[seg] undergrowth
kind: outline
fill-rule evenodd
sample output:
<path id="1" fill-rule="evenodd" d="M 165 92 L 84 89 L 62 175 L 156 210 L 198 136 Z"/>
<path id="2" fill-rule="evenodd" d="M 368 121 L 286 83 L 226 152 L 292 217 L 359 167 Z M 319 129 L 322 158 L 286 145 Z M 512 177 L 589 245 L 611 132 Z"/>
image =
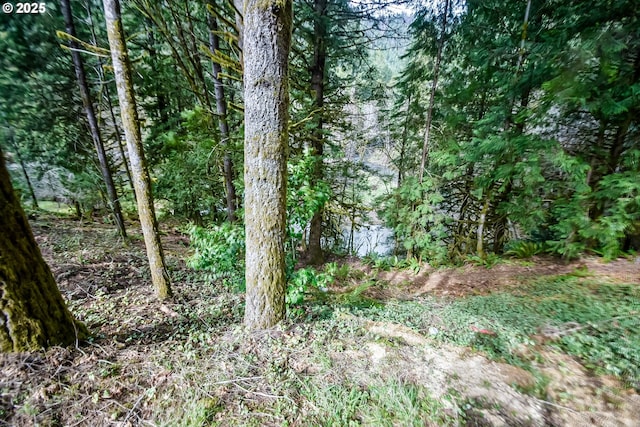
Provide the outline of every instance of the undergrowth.
<path id="1" fill-rule="evenodd" d="M 372 299 L 383 284 L 369 274 L 331 262 L 321 270 L 305 269 L 290 277 L 290 283 L 301 287 L 297 313 L 270 330 L 250 335 L 242 326 L 244 298 L 221 280 L 210 280 L 169 255 L 176 294 L 174 302 L 156 302 L 150 289 L 143 246 L 132 243 L 117 257 L 113 256 L 113 233 L 76 233 L 75 226 L 62 236 L 44 242 L 45 253 L 53 253 L 55 274 L 73 313 L 94 332 L 91 341 L 76 349 L 53 348 L 44 353 L 6 357 L 2 361 L 3 395 L 0 404 L 0 425 L 108 425 L 113 424 L 202 426 L 319 425 L 326 426 L 465 425 L 461 396 L 436 394 L 438 383 L 432 376 L 419 345 L 408 344 L 401 338 L 370 332 L 368 318 L 386 327 L 385 323 L 401 323 L 425 335 L 450 343 L 472 347 L 492 357 L 529 368 L 530 359 L 515 350 L 524 345 L 534 349 L 532 335 L 543 336 L 547 344 L 581 358 L 593 371 L 612 373 L 639 390 L 640 364 L 639 292 L 637 285 L 616 285 L 597 282 L 583 271 L 547 278 L 508 292 L 448 300 L 425 297 L 408 301 Z M 374 362 L 372 348 L 381 348 L 387 352 L 379 366 Z M 546 386 L 542 377 L 528 393 L 542 395 Z M 222 258 L 235 258 L 235 251 L 223 252 L 225 242 L 217 242 Z M 106 274 L 104 259 L 110 260 L 111 274 Z"/>
<path id="2" fill-rule="evenodd" d="M 413 302 L 391 303 L 381 306 L 357 310 L 358 314 L 374 319 L 401 323 L 447 342 L 463 346 L 469 346 L 484 352 L 493 358 L 528 368 L 528 361 L 523 359 L 516 350 L 520 346 L 533 346 L 532 336 L 536 335 L 547 344 L 582 359 L 586 367 L 596 372 L 614 375 L 640 391 L 640 290 L 637 285 L 602 283 L 572 274 L 542 279 L 511 292 L 502 292 L 484 296 L 471 296 L 443 303 L 431 298 Z"/>

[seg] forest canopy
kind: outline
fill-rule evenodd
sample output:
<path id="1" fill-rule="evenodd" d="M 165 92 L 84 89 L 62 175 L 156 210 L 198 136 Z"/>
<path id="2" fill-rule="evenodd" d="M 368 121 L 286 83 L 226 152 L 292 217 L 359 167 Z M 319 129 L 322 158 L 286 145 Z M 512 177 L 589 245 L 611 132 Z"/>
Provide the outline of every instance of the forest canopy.
<path id="1" fill-rule="evenodd" d="M 560 1 L 517 1 L 351 2 L 340 0 L 294 1 L 291 50 L 288 58 L 289 115 L 287 209 L 287 248 L 290 264 L 301 256 L 319 264 L 327 253 L 393 253 L 436 265 L 508 253 L 550 253 L 570 259 L 588 252 L 612 258 L 638 248 L 640 236 L 640 153 L 638 139 L 640 57 L 638 11 L 631 1 L 564 2 Z M 238 235 L 233 229 L 242 227 L 244 207 L 244 120 L 242 15 L 231 1 L 157 2 L 137 0 L 123 4 L 123 16 L 143 143 L 159 214 L 188 218 L 198 251 L 192 265 L 241 279 L 243 241 L 235 241 L 233 250 L 215 250 L 216 233 Z M 23 202 L 36 207 L 39 200 L 54 200 L 72 205 L 80 218 L 102 211 L 104 219 L 120 225 L 121 212 L 135 216 L 132 172 L 124 143 L 124 133 L 101 3 L 92 0 L 73 3 L 74 33 L 55 2 L 30 14 L 4 13 L 0 18 L 0 120 L 3 147 Z M 78 54 L 86 71 L 87 96 L 79 92 L 72 59 Z M 370 228 L 381 228 L 388 243 L 373 245 Z M 85 113 L 88 105 L 95 110 L 95 127 Z"/>

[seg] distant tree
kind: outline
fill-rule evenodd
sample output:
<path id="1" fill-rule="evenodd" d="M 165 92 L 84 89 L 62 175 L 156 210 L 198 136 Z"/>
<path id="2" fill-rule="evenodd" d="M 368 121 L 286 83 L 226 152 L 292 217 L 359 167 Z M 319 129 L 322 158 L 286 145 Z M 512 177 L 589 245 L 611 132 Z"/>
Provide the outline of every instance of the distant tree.
<path id="1" fill-rule="evenodd" d="M 86 327 L 72 317 L 65 304 L 49 268 L 42 257 L 26 217 L 14 192 L 4 161 L 3 155 L 0 150 L 0 230 L 0 306 L 0 348 L 1 352 L 35 351 L 51 345 L 67 345 L 85 338 L 88 334 Z"/>
<path id="2" fill-rule="evenodd" d="M 214 81 L 216 104 L 216 109 L 221 140 L 226 147 L 231 146 L 231 138 L 228 121 L 227 104 L 224 87 L 222 79 L 222 67 L 219 61 L 212 60 L 212 76 Z M 234 176 L 233 163 L 230 151 L 227 147 L 224 154 L 223 165 L 227 205 L 227 217 L 230 222 L 236 221 L 236 190 L 233 182 Z M 207 4 L 210 13 L 207 14 L 207 22 L 209 30 L 209 46 L 212 56 L 220 56 L 220 42 L 218 34 L 218 30 L 217 17 L 212 13 L 215 9 L 215 2 L 212 0 L 207 0 Z"/>
<path id="3" fill-rule="evenodd" d="M 69 43 L 75 71 L 83 105 L 98 158 L 100 166 L 100 170 L 106 187 L 110 210 L 112 211 L 118 231 L 122 237 L 126 237 L 126 229 L 119 199 L 113 178 L 106 151 L 103 143 L 85 73 L 84 66 L 79 50 L 79 46 L 76 40 L 76 34 L 70 2 L 69 0 L 62 0 L 61 5 L 67 33 L 70 37 Z"/>
<path id="4" fill-rule="evenodd" d="M 35 209 L 39 209 L 38 201 L 30 178 L 28 172 L 27 167 L 23 158 L 20 152 L 20 148 L 15 141 L 15 133 L 12 127 L 9 127 L 7 131 L 7 141 L 10 146 L 13 149 L 19 163 L 25 179 L 28 191 L 32 201 L 33 206 Z"/>
<path id="5" fill-rule="evenodd" d="M 8 157 L 24 164 L 37 196 L 42 199 L 56 197 L 76 200 L 82 204 L 96 202 L 101 198 L 101 185 L 94 168 L 95 151 L 82 113 L 82 107 L 70 55 L 63 55 L 55 31 L 64 27 L 64 21 L 56 5 L 52 4 L 57 12 L 38 15 L 24 15 L 24 19 L 12 19 L 11 15 L 0 14 L 0 26 L 2 33 L 0 40 L 0 96 L 0 126 L 13 129 L 12 136 L 4 148 Z M 63 186 L 41 186 L 41 176 L 45 171 L 60 178 Z M 29 185 L 21 180 L 13 182 L 16 185 Z"/>
<path id="6" fill-rule="evenodd" d="M 286 281 L 285 272 L 286 187 L 287 181 L 286 156 L 288 141 L 288 109 L 289 105 L 288 64 L 293 16 L 291 0 L 250 0 L 244 3 L 244 37 L 245 169 L 246 293 L 245 325 L 250 329 L 259 329 L 271 327 L 284 318 Z"/>
<path id="7" fill-rule="evenodd" d="M 135 189 L 139 216 L 151 270 L 152 280 L 158 298 L 162 300 L 172 296 L 169 277 L 164 258 L 153 201 L 151 181 L 147 167 L 143 147 L 133 87 L 130 64 L 120 14 L 119 0 L 104 0 L 105 18 L 120 105 L 122 124 L 125 134 Z"/>
<path id="8" fill-rule="evenodd" d="M 226 204 L 227 219 L 231 222 L 236 220 L 237 199 L 234 179 L 237 174 L 234 168 L 234 155 L 237 150 L 234 144 L 236 137 L 233 133 L 241 127 L 233 124 L 227 106 L 233 92 L 233 83 L 222 80 L 230 75 L 222 72 L 232 69 L 233 78 L 242 79 L 235 74 L 241 74 L 241 65 L 236 61 L 237 49 L 236 27 L 227 17 L 231 12 L 227 4 L 219 6 L 208 0 L 201 2 L 188 2 L 170 1 L 161 3 L 144 0 L 135 0 L 136 5 L 145 16 L 152 27 L 148 31 L 148 35 L 159 34 L 157 42 L 162 44 L 162 49 L 153 49 L 154 62 L 158 62 L 161 57 L 168 54 L 166 61 L 173 63 L 169 73 L 170 79 L 182 81 L 188 89 L 188 97 L 180 101 L 189 105 L 192 101 L 196 101 L 195 109 L 204 113 L 203 122 L 207 127 L 206 137 L 196 145 L 206 146 L 209 139 L 219 139 L 212 150 L 210 146 L 208 151 L 221 150 L 219 161 L 213 161 L 220 165 Z M 212 69 L 210 75 L 205 66 L 207 60 L 212 60 Z M 180 72 L 181 78 L 176 78 L 175 70 Z M 208 156 L 207 162 L 219 156 Z M 218 121 L 218 134 L 213 126 Z M 183 113 L 190 109 L 182 105 Z M 190 216 L 197 216 L 198 212 L 193 212 Z M 213 87 L 215 98 L 210 94 Z M 189 156 L 197 156 L 195 152 Z"/>

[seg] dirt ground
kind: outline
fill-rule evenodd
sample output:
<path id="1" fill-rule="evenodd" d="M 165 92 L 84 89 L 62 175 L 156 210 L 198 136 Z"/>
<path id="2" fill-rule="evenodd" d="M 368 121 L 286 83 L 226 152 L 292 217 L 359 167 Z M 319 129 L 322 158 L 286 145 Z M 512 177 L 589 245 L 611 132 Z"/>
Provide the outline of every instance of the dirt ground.
<path id="1" fill-rule="evenodd" d="M 408 381 L 423 386 L 444 403 L 447 414 L 466 413 L 466 425 L 489 426 L 640 426 L 640 396 L 610 376 L 596 376 L 572 357 L 543 347 L 535 365 L 547 377 L 546 400 L 525 391 L 534 387 L 537 381 L 530 372 L 507 364 L 495 362 L 470 349 L 444 344 L 400 324 L 365 319 L 346 314 L 340 321 L 354 329 L 353 336 L 306 329 L 309 325 L 289 323 L 264 336 L 245 337 L 241 328 L 240 294 L 221 293 L 219 289 L 209 289 L 185 264 L 184 259 L 189 253 L 188 238 L 171 226 L 163 226 L 163 241 L 177 296 L 173 302 L 159 303 L 151 293 L 142 240 L 134 231 L 132 240 L 125 247 L 108 225 L 96 224 L 87 225 L 68 220 L 41 219 L 34 223 L 34 231 L 42 252 L 73 312 L 83 312 L 83 320 L 94 334 L 93 340 L 76 348 L 55 348 L 36 354 L 0 355 L 0 425 L 247 425 L 315 425 L 305 414 L 313 412 L 313 402 L 304 401 L 295 386 L 283 391 L 277 388 L 286 382 L 280 376 L 268 381 L 265 365 L 305 381 L 319 377 L 342 378 L 361 384 L 383 381 Z M 455 299 L 467 295 L 483 295 L 513 287 L 529 279 L 579 270 L 608 282 L 640 283 L 640 260 L 617 260 L 606 264 L 593 257 L 566 264 L 547 258 L 536 258 L 529 261 L 499 264 L 490 269 L 474 266 L 438 270 L 425 267 L 417 274 L 404 271 L 377 272 L 355 259 L 347 260 L 351 268 L 387 283 L 383 290 L 372 290 L 370 297 L 382 300 L 415 300 L 427 295 Z M 174 417 L 171 403 L 162 402 L 208 388 L 195 402 L 214 401 L 217 413 L 204 424 Z M 178 331 L 196 324 L 203 332 L 200 348 Z M 297 409 L 288 416 L 285 409 L 269 413 L 277 399 L 289 399 Z M 204 384 L 201 372 L 208 370 L 213 378 L 236 378 Z M 463 408 L 447 399 L 453 392 L 470 406 Z M 326 362 L 319 363 L 314 346 L 320 346 Z M 192 403 L 187 400 L 177 403 L 186 407 Z M 216 348 L 214 352 L 205 353 L 204 348 Z M 165 411 L 158 421 L 158 411 Z"/>
<path id="2" fill-rule="evenodd" d="M 456 268 L 436 269 L 424 264 L 418 273 L 407 270 L 381 271 L 376 272 L 376 278 L 391 285 L 388 297 L 410 299 L 423 295 L 455 298 L 471 295 L 484 295 L 505 290 L 531 280 L 546 276 L 567 274 L 577 271 L 583 271 L 585 276 L 596 277 L 611 283 L 640 283 L 640 257 L 633 259 L 619 259 L 607 262 L 597 257 L 584 257 L 577 261 L 566 262 L 550 257 L 536 256 L 526 261 L 516 260 L 498 264 L 488 268 L 482 266 L 466 265 Z M 374 270 L 371 266 L 363 264 L 358 258 L 349 258 L 346 262 L 351 268 L 358 269 L 370 275 Z"/>

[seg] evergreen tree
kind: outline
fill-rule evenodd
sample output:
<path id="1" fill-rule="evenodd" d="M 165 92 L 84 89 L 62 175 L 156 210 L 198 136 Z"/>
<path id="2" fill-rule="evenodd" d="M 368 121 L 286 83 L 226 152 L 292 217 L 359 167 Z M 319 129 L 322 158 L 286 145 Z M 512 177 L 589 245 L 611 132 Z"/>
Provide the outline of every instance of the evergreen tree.
<path id="1" fill-rule="evenodd" d="M 61 5 L 66 27 L 67 33 L 71 37 L 70 43 L 71 53 L 83 105 L 98 158 L 103 180 L 106 187 L 110 209 L 113 214 L 118 231 L 122 237 L 126 237 L 126 230 L 120 202 L 115 185 L 104 145 L 95 112 L 92 99 L 87 82 L 83 62 L 79 52 L 79 46 L 76 40 L 76 34 L 71 7 L 69 0 L 61 0 Z"/>
<path id="2" fill-rule="evenodd" d="M 67 345 L 86 338 L 89 333 L 84 325 L 73 319 L 64 302 L 49 268 L 43 259 L 28 222 L 12 187 L 1 149 L 0 152 L 0 226 L 3 231 L 0 236 L 0 310 L 2 314 L 0 322 L 0 352 L 35 351 L 53 345 Z"/>
<path id="3" fill-rule="evenodd" d="M 105 19 L 111 50 L 112 61 L 118 93 L 123 126 L 126 137 L 131 169 L 133 176 L 139 215 L 152 277 L 152 281 L 158 298 L 162 300 L 172 296 L 171 285 L 164 258 L 153 201 L 150 178 L 143 149 L 130 65 L 120 13 L 120 6 L 118 0 L 104 0 Z"/>
<path id="4" fill-rule="evenodd" d="M 286 287 L 284 246 L 286 238 L 286 155 L 288 143 L 289 94 L 288 85 L 288 57 L 290 48 L 293 14 L 291 1 L 282 2 L 253 0 L 245 2 L 243 40 L 244 62 L 245 136 L 245 222 L 246 256 L 246 297 L 245 324 L 250 329 L 261 329 L 271 327 L 285 317 L 285 293 Z"/>

